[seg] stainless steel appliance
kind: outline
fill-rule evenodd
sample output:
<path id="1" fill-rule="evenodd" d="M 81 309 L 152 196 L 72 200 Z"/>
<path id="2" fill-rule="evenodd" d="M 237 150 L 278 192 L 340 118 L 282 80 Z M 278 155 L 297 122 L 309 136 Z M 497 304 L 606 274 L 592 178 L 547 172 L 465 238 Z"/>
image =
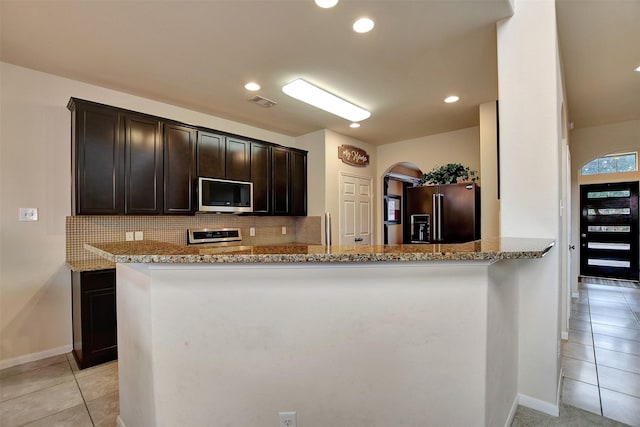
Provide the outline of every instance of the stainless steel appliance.
<path id="1" fill-rule="evenodd" d="M 430 235 L 430 214 L 411 214 L 411 243 L 429 243 L 431 238 Z"/>
<path id="2" fill-rule="evenodd" d="M 211 244 L 234 245 L 242 241 L 241 229 L 237 228 L 232 228 L 210 229 L 205 228 L 203 229 L 191 229 L 187 230 L 187 245 L 198 244 Z"/>
<path id="3" fill-rule="evenodd" d="M 406 224 L 414 215 L 423 216 L 428 212 L 429 216 L 429 243 L 460 243 L 480 239 L 480 187 L 474 183 L 461 183 L 459 184 L 451 184 L 408 188 L 406 197 L 407 201 Z M 405 241 L 413 241 L 413 228 L 404 231 Z"/>
<path id="4" fill-rule="evenodd" d="M 253 212 L 253 186 L 252 182 L 238 181 L 200 177 L 199 176 L 197 189 L 198 211 L 203 212 L 242 213 L 248 213 Z"/>

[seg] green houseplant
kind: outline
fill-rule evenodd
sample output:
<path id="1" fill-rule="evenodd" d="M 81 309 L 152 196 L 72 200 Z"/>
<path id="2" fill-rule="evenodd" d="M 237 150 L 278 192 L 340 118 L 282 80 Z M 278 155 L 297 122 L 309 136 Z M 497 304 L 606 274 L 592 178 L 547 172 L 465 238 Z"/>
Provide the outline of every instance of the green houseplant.
<path id="1" fill-rule="evenodd" d="M 457 183 L 460 178 L 464 181 L 476 182 L 478 178 L 477 172 L 459 163 L 449 163 L 449 164 L 434 167 L 430 172 L 424 173 L 418 184 L 420 187 L 428 184 L 452 184 Z"/>

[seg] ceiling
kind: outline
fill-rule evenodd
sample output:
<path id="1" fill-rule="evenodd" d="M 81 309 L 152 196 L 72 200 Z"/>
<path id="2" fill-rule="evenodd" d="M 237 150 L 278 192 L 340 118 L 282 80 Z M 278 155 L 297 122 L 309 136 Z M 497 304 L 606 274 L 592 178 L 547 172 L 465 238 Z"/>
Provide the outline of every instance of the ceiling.
<path id="1" fill-rule="evenodd" d="M 418 1 L 414 0 L 342 0 L 333 9 L 320 9 L 310 0 L 110 1 L 24 1 L 0 0 L 0 60 L 6 62 L 149 98 L 293 136 L 327 128 L 371 144 L 383 144 L 478 125 L 478 104 L 498 99 L 495 22 L 512 14 L 509 0 Z M 597 1 L 561 0 L 558 4 L 559 37 L 565 65 L 570 115 L 577 127 L 640 118 L 639 90 L 640 74 L 631 70 L 640 63 L 639 46 L 640 0 Z M 350 122 L 292 99 L 281 91 L 281 87 L 299 76 L 372 112 L 359 129 L 349 129 Z M 369 34 L 353 33 L 351 23 L 365 14 L 377 23 Z M 256 94 L 278 103 L 269 109 L 247 101 Z M 263 85 L 259 92 L 248 92 L 243 85 L 252 80 Z M 444 104 L 443 99 L 453 93 L 461 97 L 456 104 Z"/>

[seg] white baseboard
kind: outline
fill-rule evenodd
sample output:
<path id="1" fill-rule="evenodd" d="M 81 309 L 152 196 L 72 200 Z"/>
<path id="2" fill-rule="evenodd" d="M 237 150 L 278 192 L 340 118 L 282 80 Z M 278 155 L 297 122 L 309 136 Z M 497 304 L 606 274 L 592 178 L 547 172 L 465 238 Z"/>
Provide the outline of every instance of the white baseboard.
<path id="1" fill-rule="evenodd" d="M 510 427 L 514 420 L 519 403 L 519 395 L 516 394 L 516 395 L 513 402 L 506 421 L 504 427 Z"/>
<path id="2" fill-rule="evenodd" d="M 120 416 L 121 415 L 118 415 L 117 420 L 117 427 L 126 427 L 125 423 L 122 420 Z"/>
<path id="3" fill-rule="evenodd" d="M 523 394 L 519 394 L 518 397 L 519 404 L 526 407 L 542 412 L 555 417 L 559 416 L 559 407 L 557 404 L 553 404 L 549 402 L 540 400 Z"/>
<path id="4" fill-rule="evenodd" d="M 60 347 L 40 352 L 17 357 L 16 358 L 1 360 L 0 363 L 0 369 L 3 369 L 26 363 L 35 361 L 43 359 L 50 357 L 68 353 L 72 351 L 72 345 L 68 345 Z"/>

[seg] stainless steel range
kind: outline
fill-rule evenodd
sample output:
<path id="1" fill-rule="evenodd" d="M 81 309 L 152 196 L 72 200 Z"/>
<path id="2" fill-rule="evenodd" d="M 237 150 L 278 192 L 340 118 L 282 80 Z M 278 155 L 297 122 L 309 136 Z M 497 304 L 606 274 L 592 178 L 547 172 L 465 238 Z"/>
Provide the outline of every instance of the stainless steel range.
<path id="1" fill-rule="evenodd" d="M 209 229 L 206 228 L 202 229 L 187 229 L 187 245 L 200 244 L 220 244 L 220 246 L 235 245 L 242 241 L 242 237 L 240 228 L 231 228 Z"/>

